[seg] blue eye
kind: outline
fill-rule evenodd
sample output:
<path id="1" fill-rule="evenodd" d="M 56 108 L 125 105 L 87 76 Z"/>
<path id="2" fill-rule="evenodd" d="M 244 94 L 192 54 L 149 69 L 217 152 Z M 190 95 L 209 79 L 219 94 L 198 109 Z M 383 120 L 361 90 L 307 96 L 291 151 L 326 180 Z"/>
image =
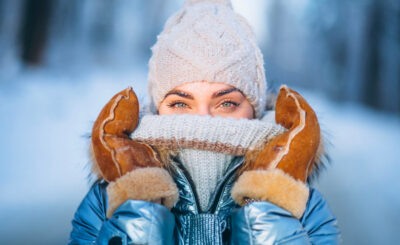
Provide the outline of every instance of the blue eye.
<path id="1" fill-rule="evenodd" d="M 168 103 L 168 107 L 173 108 L 181 109 L 189 107 L 188 106 L 186 103 L 182 102 L 173 102 L 169 104 Z"/>
<path id="2" fill-rule="evenodd" d="M 239 104 L 235 102 L 231 101 L 225 101 L 221 103 L 220 106 L 226 108 L 232 107 L 236 107 L 240 105 Z"/>

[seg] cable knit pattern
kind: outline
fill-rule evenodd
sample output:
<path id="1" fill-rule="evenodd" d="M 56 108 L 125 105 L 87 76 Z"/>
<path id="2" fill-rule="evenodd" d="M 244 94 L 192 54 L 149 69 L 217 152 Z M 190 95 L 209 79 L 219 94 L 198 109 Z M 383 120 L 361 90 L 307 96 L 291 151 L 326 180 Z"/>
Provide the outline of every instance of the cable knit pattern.
<path id="1" fill-rule="evenodd" d="M 215 189 L 218 181 L 223 175 L 227 167 L 232 160 L 234 156 L 215 152 L 206 151 L 189 149 L 184 149 L 178 152 L 178 156 L 185 167 L 189 173 L 195 185 L 196 191 L 199 199 L 200 205 L 200 210 L 205 211 L 208 206 L 210 199 L 211 195 Z"/>
<path id="2" fill-rule="evenodd" d="M 192 0 L 187 2 L 181 10 L 169 18 L 156 43 L 152 48 L 152 56 L 149 62 L 149 90 L 156 108 L 157 108 L 167 93 L 176 87 L 185 83 L 202 81 L 226 83 L 241 90 L 253 107 L 257 118 L 261 118 L 265 106 L 266 86 L 265 74 L 263 64 L 263 58 L 253 31 L 245 19 L 233 11 L 230 2 L 226 0 Z"/>
<path id="3" fill-rule="evenodd" d="M 281 126 L 274 123 L 271 116 L 267 115 L 263 120 L 238 119 L 217 117 L 193 115 L 185 115 L 146 115 L 141 119 L 137 129 L 132 133 L 131 137 L 136 140 L 155 146 L 162 147 L 172 150 L 177 150 L 187 148 L 212 151 L 234 155 L 244 155 L 247 151 L 256 149 L 259 146 L 275 136 L 285 131 Z"/>

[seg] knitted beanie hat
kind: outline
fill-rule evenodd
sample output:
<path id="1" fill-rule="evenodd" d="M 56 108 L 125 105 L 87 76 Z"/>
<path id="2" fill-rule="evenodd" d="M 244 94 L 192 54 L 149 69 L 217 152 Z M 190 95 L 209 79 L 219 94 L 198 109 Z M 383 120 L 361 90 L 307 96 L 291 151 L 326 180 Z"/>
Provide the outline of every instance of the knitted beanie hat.
<path id="1" fill-rule="evenodd" d="M 253 107 L 257 118 L 262 116 L 265 104 L 266 83 L 263 65 L 263 58 L 256 41 L 255 35 L 245 19 L 233 11 L 230 0 L 186 0 L 182 9 L 169 18 L 156 43 L 152 48 L 152 56 L 149 62 L 149 92 L 152 98 L 152 102 L 157 108 L 164 98 L 166 94 L 174 88 L 185 83 L 206 81 L 225 83 L 237 88 L 244 94 Z"/>

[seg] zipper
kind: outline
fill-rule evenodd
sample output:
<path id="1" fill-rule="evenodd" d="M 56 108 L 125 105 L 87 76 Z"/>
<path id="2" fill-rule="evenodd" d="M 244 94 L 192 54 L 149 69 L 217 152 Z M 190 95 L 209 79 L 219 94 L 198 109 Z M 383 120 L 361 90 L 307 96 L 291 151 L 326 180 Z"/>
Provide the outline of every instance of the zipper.
<path id="1" fill-rule="evenodd" d="M 175 164 L 176 162 L 175 169 L 177 173 L 178 171 L 179 176 L 182 176 L 185 182 L 186 181 L 188 184 L 188 188 L 189 186 L 190 191 L 193 195 L 195 200 L 194 199 L 194 204 L 195 210 L 197 214 L 202 213 L 200 212 L 199 211 L 199 200 L 197 192 L 193 187 L 194 187 L 194 183 L 187 170 L 183 165 L 178 159 L 172 159 Z"/>
<path id="2" fill-rule="evenodd" d="M 233 160 L 231 165 L 229 167 L 233 165 L 225 174 L 223 179 L 217 186 L 215 190 L 214 194 L 210 200 L 209 207 L 204 212 L 199 209 L 199 200 L 197 192 L 194 188 L 194 183 L 189 174 L 187 170 L 179 160 L 180 159 L 171 159 L 176 164 L 173 164 L 175 171 L 188 183 L 189 191 L 193 194 L 194 198 L 194 204 L 195 210 L 197 214 L 204 213 L 216 213 L 217 209 L 223 195 L 222 195 L 227 184 L 232 177 L 233 173 L 240 167 L 244 160 L 245 159 L 237 159 Z"/>

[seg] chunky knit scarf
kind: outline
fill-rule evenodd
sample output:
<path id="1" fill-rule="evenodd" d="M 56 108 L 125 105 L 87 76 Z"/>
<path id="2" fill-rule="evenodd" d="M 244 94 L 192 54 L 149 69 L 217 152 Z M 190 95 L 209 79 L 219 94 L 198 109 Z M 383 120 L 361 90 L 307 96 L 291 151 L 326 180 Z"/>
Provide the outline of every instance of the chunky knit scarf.
<path id="1" fill-rule="evenodd" d="M 194 183 L 199 200 L 201 210 L 205 210 L 218 181 L 222 176 L 234 156 L 240 156 L 245 155 L 247 151 L 251 151 L 256 149 L 279 133 L 283 132 L 283 128 L 274 123 L 272 115 L 267 115 L 261 120 L 238 119 L 204 116 L 191 115 L 147 115 L 142 118 L 138 127 L 131 135 L 132 139 L 146 143 L 156 147 L 160 147 L 175 152 L 180 159 L 183 165 L 188 171 Z"/>
<path id="2" fill-rule="evenodd" d="M 177 150 L 187 148 L 212 151 L 239 156 L 243 155 L 247 152 L 255 149 L 283 131 L 282 127 L 274 123 L 273 115 L 267 114 L 262 120 L 237 119 L 206 116 L 190 115 L 187 114 L 183 115 L 147 115 L 143 116 L 136 130 L 132 133 L 131 137 L 136 140 L 158 147 L 164 147 L 171 150 Z"/>

